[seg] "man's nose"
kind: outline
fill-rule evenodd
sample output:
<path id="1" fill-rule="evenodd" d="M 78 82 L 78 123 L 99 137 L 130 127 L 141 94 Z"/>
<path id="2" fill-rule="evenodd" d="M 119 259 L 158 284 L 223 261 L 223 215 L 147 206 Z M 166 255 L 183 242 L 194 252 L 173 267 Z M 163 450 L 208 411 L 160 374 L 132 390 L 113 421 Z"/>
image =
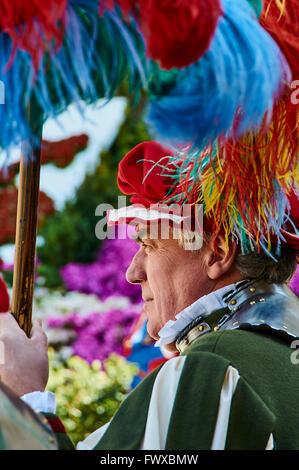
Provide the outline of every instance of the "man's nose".
<path id="1" fill-rule="evenodd" d="M 140 248 L 139 250 L 135 255 L 131 263 L 126 272 L 126 278 L 128 282 L 134 284 L 143 282 L 147 279 L 146 274 L 144 263 L 145 259 L 145 257 Z"/>

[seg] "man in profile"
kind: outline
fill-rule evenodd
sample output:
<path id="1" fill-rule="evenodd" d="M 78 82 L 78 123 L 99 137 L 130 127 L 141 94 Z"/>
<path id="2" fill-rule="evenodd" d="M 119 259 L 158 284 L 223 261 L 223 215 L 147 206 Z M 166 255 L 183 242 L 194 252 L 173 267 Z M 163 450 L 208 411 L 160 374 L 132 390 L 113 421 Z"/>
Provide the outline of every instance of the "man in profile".
<path id="1" fill-rule="evenodd" d="M 196 214 L 191 212 L 189 224 L 183 225 L 183 216 L 157 206 L 173 185 L 173 180 L 166 177 L 156 165 L 148 172 L 148 162 L 156 163 L 171 157 L 171 151 L 154 142 L 145 142 L 132 149 L 120 163 L 118 181 L 120 189 L 131 198 L 132 205 L 127 208 L 125 219 L 123 208 L 107 214 L 111 223 L 133 223 L 137 226 L 136 237 L 139 248 L 127 271 L 127 281 L 141 286 L 150 337 L 176 354 L 145 378 L 122 404 L 112 420 L 78 445 L 77 449 L 120 450 L 230 450 L 299 449 L 299 407 L 296 392 L 299 388 L 298 367 L 291 361 L 292 343 L 299 335 L 299 301 L 287 286 L 295 270 L 299 244 L 299 237 L 286 226 L 282 226 L 284 242 L 279 252 L 273 239 L 272 252 L 260 250 L 254 246 L 250 252 L 242 253 L 240 241 L 221 232 L 214 234 L 204 215 L 203 232 L 196 230 Z M 7 352 L 7 362 L 0 367 L 1 380 L 40 413 L 53 417 L 55 409 L 53 396 L 45 391 L 47 381 L 47 350 L 46 339 L 40 325 L 36 326 L 32 338 L 27 338 L 8 312 L 0 318 L 0 336 Z M 168 238 L 162 236 L 162 226 L 166 218 L 170 225 Z M 158 226 L 158 236 L 152 237 L 150 227 L 153 222 Z M 298 200 L 294 192 L 292 199 L 293 209 L 298 210 Z M 65 439 L 60 441 L 60 448 L 67 448 Z M 194 240 L 200 242 L 194 250 Z M 299 225 L 296 216 L 292 223 Z"/>

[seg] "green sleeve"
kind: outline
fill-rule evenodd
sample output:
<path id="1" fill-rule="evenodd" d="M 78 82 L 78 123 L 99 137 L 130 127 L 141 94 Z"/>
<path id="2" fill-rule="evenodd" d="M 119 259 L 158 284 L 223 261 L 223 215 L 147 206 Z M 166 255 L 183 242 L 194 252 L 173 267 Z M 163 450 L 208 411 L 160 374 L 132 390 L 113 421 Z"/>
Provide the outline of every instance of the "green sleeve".
<path id="1" fill-rule="evenodd" d="M 74 445 L 71 440 L 67 434 L 64 426 L 62 422 L 55 414 L 47 413 L 41 413 L 44 418 L 50 426 L 55 436 L 57 442 L 58 450 L 73 450 L 75 449 Z"/>

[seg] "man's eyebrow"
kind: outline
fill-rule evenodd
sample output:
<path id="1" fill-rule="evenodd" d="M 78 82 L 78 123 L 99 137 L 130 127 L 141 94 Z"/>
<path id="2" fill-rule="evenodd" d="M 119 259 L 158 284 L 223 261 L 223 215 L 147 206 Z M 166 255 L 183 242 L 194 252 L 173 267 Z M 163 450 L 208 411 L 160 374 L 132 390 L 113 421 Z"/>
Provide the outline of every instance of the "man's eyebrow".
<path id="1" fill-rule="evenodd" d="M 134 241 L 135 241 L 140 244 L 143 243 L 143 239 L 147 237 L 147 230 L 145 229 L 140 229 L 135 233 L 133 237 Z"/>

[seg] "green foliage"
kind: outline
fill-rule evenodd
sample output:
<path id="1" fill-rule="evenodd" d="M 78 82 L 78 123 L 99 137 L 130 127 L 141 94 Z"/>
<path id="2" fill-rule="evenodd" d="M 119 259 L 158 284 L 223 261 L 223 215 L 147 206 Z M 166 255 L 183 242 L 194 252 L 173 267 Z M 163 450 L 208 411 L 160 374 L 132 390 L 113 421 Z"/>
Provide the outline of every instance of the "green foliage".
<path id="1" fill-rule="evenodd" d="M 110 420 L 128 394 L 133 377 L 138 371 L 135 365 L 128 362 L 120 356 L 113 354 L 105 361 L 103 370 L 100 361 L 96 361 L 91 365 L 77 356 L 72 356 L 65 363 L 55 351 L 50 348 L 49 352 L 50 366 L 50 372 L 47 390 L 51 391 L 56 394 L 57 406 L 57 414 L 63 422 L 69 436 L 75 445 L 80 441 L 84 440 L 87 436 Z"/>
<path id="2" fill-rule="evenodd" d="M 63 210 L 48 219 L 41 228 L 39 233 L 46 242 L 38 248 L 38 256 L 40 263 L 38 273 L 44 277 L 46 286 L 53 288 L 61 286 L 62 282 L 59 273 L 60 268 L 71 262 L 86 263 L 93 262 L 102 242 L 96 238 L 95 231 L 96 224 L 100 220 L 95 215 L 95 209 L 99 204 L 106 203 L 116 207 L 119 193 L 117 185 L 117 174 L 119 162 L 130 149 L 142 141 L 150 139 L 145 125 L 142 121 L 146 99 L 141 97 L 137 105 L 133 105 L 132 100 L 128 100 L 124 122 L 120 128 L 118 136 L 110 148 L 101 152 L 99 165 L 92 174 L 87 174 L 82 184 L 78 189 L 73 200 L 67 202 Z"/>
<path id="3" fill-rule="evenodd" d="M 83 262 L 88 257 L 84 254 L 89 251 L 88 243 L 89 239 L 86 235 L 89 229 L 88 222 L 77 212 L 70 207 L 61 212 L 57 212 L 54 216 L 46 220 L 40 232 L 44 239 L 44 244 L 38 247 L 38 257 L 41 263 L 37 269 L 38 274 L 46 279 L 46 285 L 51 288 L 58 287 L 62 282 L 59 272 L 60 267 L 71 261 L 76 262 Z"/>

